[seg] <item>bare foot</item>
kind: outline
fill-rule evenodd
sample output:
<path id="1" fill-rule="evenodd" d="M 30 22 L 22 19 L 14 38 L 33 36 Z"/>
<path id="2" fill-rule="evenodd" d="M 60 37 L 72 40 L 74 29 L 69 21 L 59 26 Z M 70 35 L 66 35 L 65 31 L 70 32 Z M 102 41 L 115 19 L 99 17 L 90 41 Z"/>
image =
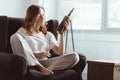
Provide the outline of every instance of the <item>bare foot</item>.
<path id="1" fill-rule="evenodd" d="M 48 69 L 44 67 L 42 69 L 41 67 L 41 72 L 46 75 L 50 75 L 53 74 L 53 71 Z"/>

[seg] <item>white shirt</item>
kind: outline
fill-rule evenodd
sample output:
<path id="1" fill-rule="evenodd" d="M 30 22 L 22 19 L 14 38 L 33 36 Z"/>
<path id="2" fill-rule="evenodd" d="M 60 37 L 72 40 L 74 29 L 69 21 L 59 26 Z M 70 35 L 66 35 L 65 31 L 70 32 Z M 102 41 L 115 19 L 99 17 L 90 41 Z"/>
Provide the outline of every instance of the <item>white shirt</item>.
<path id="1" fill-rule="evenodd" d="M 57 42 L 54 36 L 51 32 L 46 32 L 48 33 L 44 36 L 39 36 L 39 34 L 35 35 L 37 34 L 32 34 L 34 35 L 30 36 L 26 33 L 26 31 L 22 26 L 16 33 L 11 36 L 11 44 L 13 52 L 13 53 L 20 54 L 25 57 L 29 66 L 32 66 L 40 63 L 38 61 L 33 54 L 34 53 L 49 52 L 50 48 L 51 50 L 56 44 L 57 46 Z M 18 40 L 17 40 L 15 40 L 17 35 L 18 39 Z M 19 40 L 20 45 L 19 43 L 18 45 L 18 41 Z"/>
<path id="2" fill-rule="evenodd" d="M 53 48 L 53 46 L 57 45 L 57 42 L 54 36 L 51 32 L 47 32 L 46 36 L 42 36 L 38 34 L 37 36 L 34 32 L 32 36 L 30 36 L 27 34 L 25 29 L 23 28 L 21 28 L 16 32 L 21 33 L 22 33 L 26 36 L 25 39 L 30 47 L 32 49 L 33 53 L 48 52 L 49 52 L 49 50 Z"/>

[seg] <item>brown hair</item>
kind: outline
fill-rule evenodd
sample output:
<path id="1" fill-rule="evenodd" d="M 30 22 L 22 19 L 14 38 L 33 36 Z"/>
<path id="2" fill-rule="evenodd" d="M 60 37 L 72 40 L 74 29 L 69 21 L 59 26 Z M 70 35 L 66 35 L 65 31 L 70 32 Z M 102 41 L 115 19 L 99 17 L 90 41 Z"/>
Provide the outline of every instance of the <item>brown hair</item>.
<path id="1" fill-rule="evenodd" d="M 29 31 L 31 26 L 33 26 L 36 20 L 37 16 L 40 12 L 40 8 L 41 8 L 45 11 L 43 7 L 36 5 L 32 5 L 29 7 L 28 8 L 26 12 L 26 15 L 24 21 L 23 27 L 27 30 Z M 45 26 L 43 30 L 42 28 L 44 27 L 40 27 L 40 29 L 36 31 L 42 31 L 43 34 L 46 34 L 47 32 L 47 28 Z"/>

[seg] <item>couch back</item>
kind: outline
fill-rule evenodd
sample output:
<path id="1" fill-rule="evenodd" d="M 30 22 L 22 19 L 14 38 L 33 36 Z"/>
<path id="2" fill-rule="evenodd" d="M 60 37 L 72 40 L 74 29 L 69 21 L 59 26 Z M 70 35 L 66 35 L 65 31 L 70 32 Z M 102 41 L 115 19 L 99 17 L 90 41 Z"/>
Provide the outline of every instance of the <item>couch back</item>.
<path id="1" fill-rule="evenodd" d="M 8 17 L 6 16 L 0 16 L 0 52 L 3 52 L 12 53 L 12 50 L 10 44 L 10 36 L 13 34 L 22 26 L 23 22 L 23 18 Z M 58 21 L 56 20 L 49 20 L 48 23 L 48 31 L 52 32 L 55 36 L 57 39 L 57 34 L 54 32 L 56 27 L 58 26 Z"/>

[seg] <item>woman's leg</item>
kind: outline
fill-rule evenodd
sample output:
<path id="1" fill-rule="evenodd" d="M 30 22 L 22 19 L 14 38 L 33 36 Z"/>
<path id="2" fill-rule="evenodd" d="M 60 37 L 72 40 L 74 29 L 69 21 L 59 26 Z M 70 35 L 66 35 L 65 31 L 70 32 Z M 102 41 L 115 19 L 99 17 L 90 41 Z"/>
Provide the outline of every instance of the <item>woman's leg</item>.
<path id="1" fill-rule="evenodd" d="M 79 62 L 79 55 L 76 53 L 71 53 L 69 54 L 65 54 L 57 57 L 51 58 L 47 60 L 40 60 L 40 63 L 45 67 L 51 70 L 59 70 L 72 68 L 74 66 Z"/>

